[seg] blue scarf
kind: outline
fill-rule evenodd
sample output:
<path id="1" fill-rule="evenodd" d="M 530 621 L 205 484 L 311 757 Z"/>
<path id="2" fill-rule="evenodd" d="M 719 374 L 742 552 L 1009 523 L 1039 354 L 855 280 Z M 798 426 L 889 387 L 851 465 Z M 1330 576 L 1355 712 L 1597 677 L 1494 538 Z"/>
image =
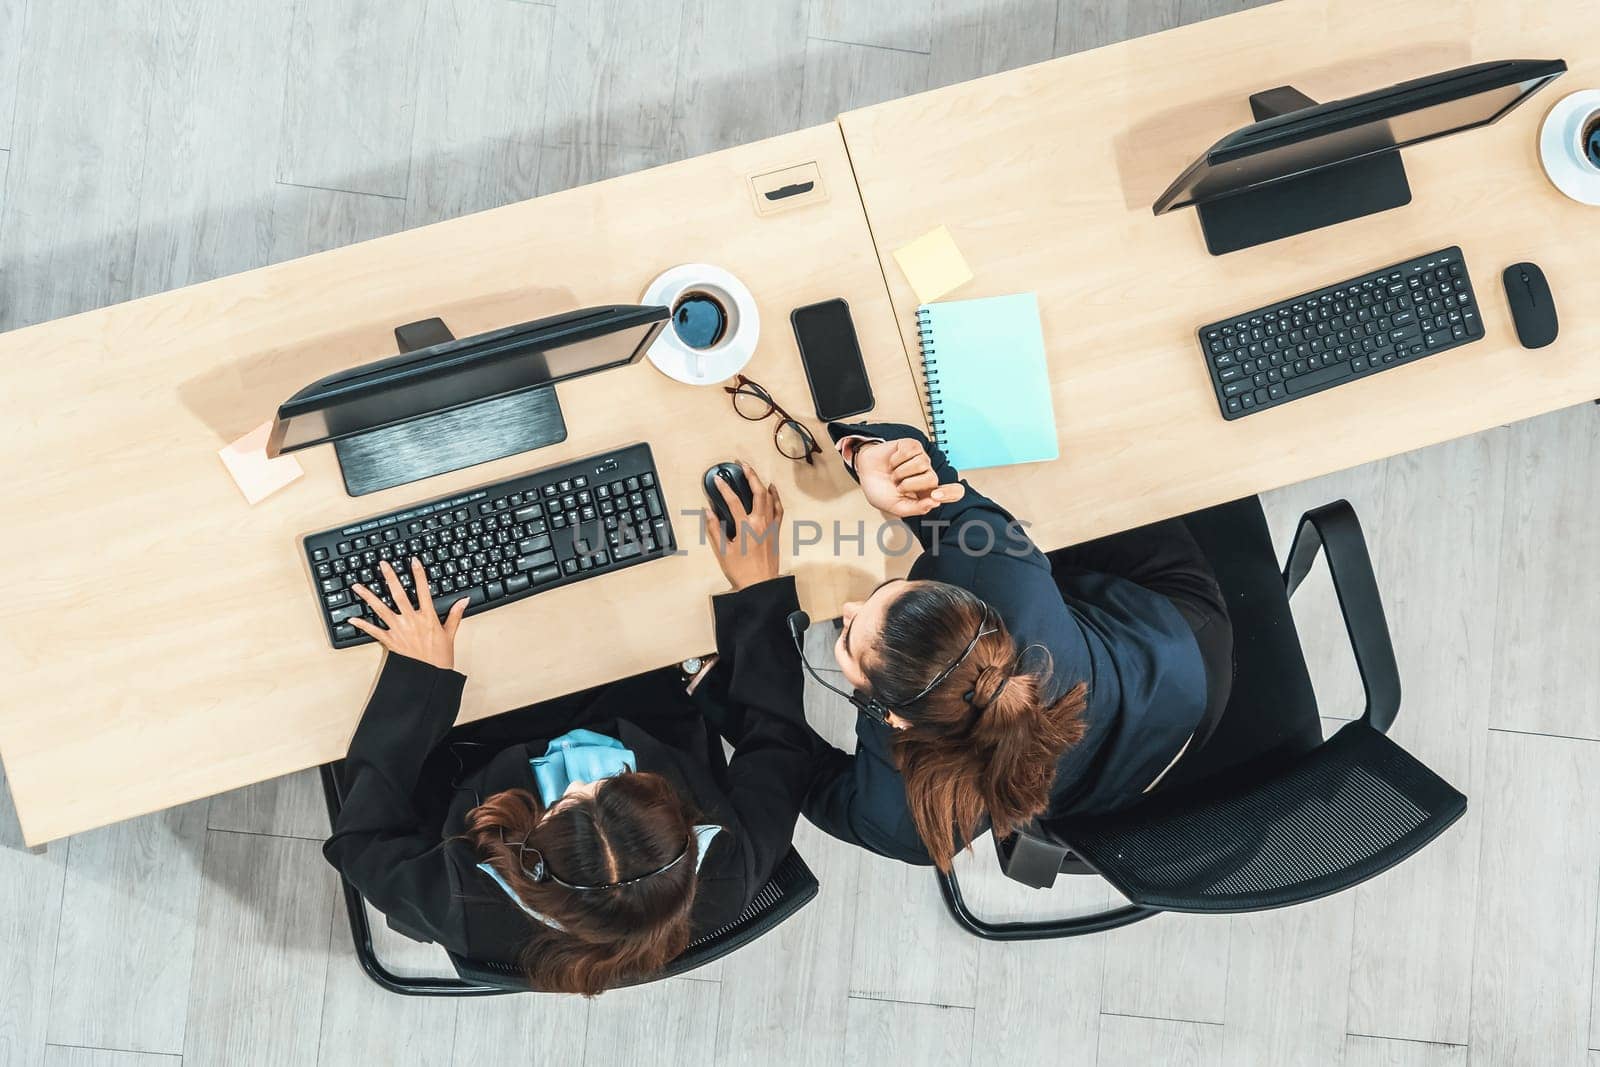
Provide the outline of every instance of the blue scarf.
<path id="1" fill-rule="evenodd" d="M 575 729 L 549 742 L 545 755 L 529 760 L 541 799 L 547 809 L 555 803 L 572 783 L 588 783 L 612 777 L 624 771 L 637 771 L 636 756 L 618 740 L 586 729 Z"/>
<path id="2" fill-rule="evenodd" d="M 574 729 L 549 742 L 546 753 L 529 761 L 541 800 L 547 810 L 557 802 L 571 784 L 599 781 L 627 771 L 637 771 L 636 756 L 618 740 L 586 729 Z M 556 921 L 527 906 L 498 872 L 486 861 L 476 866 L 491 878 L 522 911 L 554 929 L 563 929 Z M 694 827 L 697 843 L 696 872 L 703 861 L 709 845 L 721 827 L 714 824 L 699 824 Z"/>

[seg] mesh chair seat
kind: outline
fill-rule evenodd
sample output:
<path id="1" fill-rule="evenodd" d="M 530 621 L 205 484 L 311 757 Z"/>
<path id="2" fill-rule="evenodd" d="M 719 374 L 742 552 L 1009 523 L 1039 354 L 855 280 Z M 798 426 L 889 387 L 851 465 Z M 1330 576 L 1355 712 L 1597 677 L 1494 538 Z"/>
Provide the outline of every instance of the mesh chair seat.
<path id="1" fill-rule="evenodd" d="M 1235 912 L 1268 909 L 1302 902 L 1343 890 L 1378 873 L 1427 844 L 1465 812 L 1466 798 L 1384 735 L 1360 720 L 1350 723 L 1313 752 L 1245 787 L 1236 782 L 1219 789 L 1192 789 L 1157 795 L 1134 809 L 1108 816 L 1073 820 L 1063 833 L 1072 849 L 1133 902 L 1163 910 L 1194 912 Z"/>

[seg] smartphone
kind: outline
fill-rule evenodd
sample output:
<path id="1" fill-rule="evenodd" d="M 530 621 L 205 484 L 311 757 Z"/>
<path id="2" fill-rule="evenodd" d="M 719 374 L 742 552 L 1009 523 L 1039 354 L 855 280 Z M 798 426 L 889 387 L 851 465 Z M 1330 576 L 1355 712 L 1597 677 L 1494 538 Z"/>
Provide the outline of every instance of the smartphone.
<path id="1" fill-rule="evenodd" d="M 791 322 L 811 390 L 817 417 L 825 421 L 839 420 L 871 410 L 875 402 L 847 303 L 842 297 L 798 308 L 791 311 Z"/>

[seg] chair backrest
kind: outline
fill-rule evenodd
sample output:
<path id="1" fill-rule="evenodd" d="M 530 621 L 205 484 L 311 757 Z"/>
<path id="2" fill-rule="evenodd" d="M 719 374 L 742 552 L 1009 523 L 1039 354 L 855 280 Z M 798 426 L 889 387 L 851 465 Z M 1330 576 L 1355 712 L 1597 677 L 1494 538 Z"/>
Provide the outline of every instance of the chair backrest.
<path id="1" fill-rule="evenodd" d="M 1380 732 L 1357 719 L 1309 753 L 1244 782 L 1235 779 L 1154 794 L 1139 806 L 1113 815 L 1075 820 L 1059 829 L 1070 847 L 1133 902 L 1170 911 L 1205 912 L 1253 911 L 1300 903 L 1343 890 L 1398 863 L 1436 837 L 1465 811 L 1466 798 Z"/>
<path id="2" fill-rule="evenodd" d="M 698 937 L 659 974 L 646 981 L 654 981 L 683 974 L 708 964 L 759 938 L 787 919 L 817 895 L 820 884 L 797 852 L 792 847 L 769 880 L 734 921 Z M 475 961 L 450 953 L 451 961 L 461 978 L 514 991 L 533 991 L 520 971 L 511 965 Z"/>
<path id="3" fill-rule="evenodd" d="M 1258 497 L 1249 497 L 1187 515 L 1185 521 L 1208 560 L 1225 599 L 1233 631 L 1234 675 L 1228 706 L 1206 747 L 1203 773 L 1213 775 L 1233 766 L 1308 750 L 1321 738 L 1317 702 L 1271 535 Z M 1180 763 L 1168 785 L 1183 785 L 1188 770 Z"/>

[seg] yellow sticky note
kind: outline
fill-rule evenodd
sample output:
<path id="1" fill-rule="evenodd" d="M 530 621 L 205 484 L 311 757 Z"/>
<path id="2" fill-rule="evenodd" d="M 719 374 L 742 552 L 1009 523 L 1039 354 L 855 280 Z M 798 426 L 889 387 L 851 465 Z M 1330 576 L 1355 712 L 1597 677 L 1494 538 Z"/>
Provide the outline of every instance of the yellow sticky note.
<path id="1" fill-rule="evenodd" d="M 273 421 L 268 420 L 236 441 L 219 450 L 219 456 L 245 497 L 248 504 L 253 505 L 302 476 L 304 470 L 292 456 L 266 457 L 265 448 Z"/>
<path id="2" fill-rule="evenodd" d="M 894 256 L 921 303 L 928 303 L 934 301 L 971 280 L 973 274 L 946 227 L 942 225 L 893 252 Z"/>

